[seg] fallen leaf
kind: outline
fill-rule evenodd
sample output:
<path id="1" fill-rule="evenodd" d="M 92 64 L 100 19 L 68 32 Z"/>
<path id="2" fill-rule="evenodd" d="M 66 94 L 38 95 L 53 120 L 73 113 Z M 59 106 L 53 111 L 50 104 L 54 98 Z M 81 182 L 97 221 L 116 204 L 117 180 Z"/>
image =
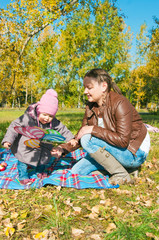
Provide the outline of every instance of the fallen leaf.
<path id="1" fill-rule="evenodd" d="M 84 231 L 80 229 L 72 228 L 72 234 L 75 236 L 79 236 L 84 233 Z"/>
<path id="2" fill-rule="evenodd" d="M 51 205 L 47 205 L 43 206 L 45 211 L 49 211 L 54 207 Z"/>
<path id="3" fill-rule="evenodd" d="M 101 199 L 100 204 L 102 204 L 106 206 L 106 207 L 111 205 L 112 203 L 112 201 L 108 198 L 109 199 L 102 200 Z"/>
<path id="4" fill-rule="evenodd" d="M 7 227 L 5 230 L 5 235 L 8 237 L 12 236 L 14 234 L 15 230 L 15 228 L 11 227 Z"/>
<path id="5" fill-rule="evenodd" d="M 91 213 L 87 216 L 91 219 L 94 219 L 98 217 L 98 214 L 94 213 Z"/>
<path id="6" fill-rule="evenodd" d="M 152 200 L 148 200 L 144 202 L 144 204 L 147 208 L 148 207 L 152 206 Z"/>
<path id="7" fill-rule="evenodd" d="M 2 216 L 6 215 L 6 212 L 2 209 L 4 208 L 0 207 L 0 216 Z"/>
<path id="8" fill-rule="evenodd" d="M 146 235 L 147 237 L 151 237 L 149 238 L 155 239 L 155 236 L 151 233 L 147 232 Z"/>
<path id="9" fill-rule="evenodd" d="M 121 214 L 125 211 L 123 209 L 119 208 L 117 208 L 117 214 Z"/>
<path id="10" fill-rule="evenodd" d="M 11 219 L 16 219 L 18 215 L 18 213 L 16 212 L 12 212 L 11 215 Z"/>
<path id="11" fill-rule="evenodd" d="M 104 196 L 105 192 L 104 190 L 101 190 L 99 193 L 101 199 L 104 200 L 105 198 L 105 194 Z"/>
<path id="12" fill-rule="evenodd" d="M 8 218 L 4 219 L 2 222 L 1 220 L 2 225 L 5 225 L 3 226 L 8 227 L 12 228 L 13 226 L 11 222 L 10 223 L 10 218 Z"/>
<path id="13" fill-rule="evenodd" d="M 101 240 L 101 237 L 97 234 L 93 234 L 89 237 L 92 239 L 99 240 Z"/>
<path id="14" fill-rule="evenodd" d="M 23 221 L 17 224 L 17 229 L 20 230 L 25 226 L 26 220 L 23 220 Z"/>
<path id="15" fill-rule="evenodd" d="M 63 202 L 65 203 L 65 204 L 69 206 L 73 206 L 73 203 L 71 203 L 71 198 L 69 198 Z"/>
<path id="16" fill-rule="evenodd" d="M 56 188 L 59 192 L 61 190 L 61 186 L 57 186 Z"/>
<path id="17" fill-rule="evenodd" d="M 106 232 L 109 233 L 114 229 L 116 229 L 116 225 L 113 223 L 109 223 L 108 227 L 106 228 Z"/>
<path id="18" fill-rule="evenodd" d="M 81 208 L 79 207 L 73 207 L 73 208 L 76 213 L 80 213 L 81 212 Z"/>
<path id="19" fill-rule="evenodd" d="M 82 199 L 86 198 L 84 197 L 86 196 L 77 196 L 77 198 Z"/>
<path id="20" fill-rule="evenodd" d="M 92 212 L 93 213 L 99 213 L 99 210 L 101 206 L 99 205 L 94 206 L 91 210 Z"/>

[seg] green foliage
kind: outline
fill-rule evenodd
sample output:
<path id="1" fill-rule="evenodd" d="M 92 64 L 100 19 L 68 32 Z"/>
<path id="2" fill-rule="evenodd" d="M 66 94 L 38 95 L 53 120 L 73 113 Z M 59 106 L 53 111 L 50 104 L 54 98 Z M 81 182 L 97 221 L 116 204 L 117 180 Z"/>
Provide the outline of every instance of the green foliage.
<path id="1" fill-rule="evenodd" d="M 46 89 L 51 88 L 57 89 L 60 105 L 65 105 L 69 107 L 79 107 L 83 105 L 82 88 L 81 80 L 87 70 L 93 67 L 102 67 L 109 71 L 117 78 L 118 73 L 121 80 L 123 75 L 126 82 L 127 76 L 125 73 L 131 65 L 126 63 L 129 57 L 128 52 L 130 48 L 131 37 L 130 33 L 126 29 L 123 18 L 115 6 L 115 3 L 107 0 L 103 1 L 81 1 L 75 2 L 52 0 L 39 2 L 38 0 L 28 2 L 15 0 L 9 5 L 7 10 L 1 9 L 2 21 L 0 27 L 2 31 L 1 38 L 1 48 L 2 48 L 0 64 L 1 68 L 0 77 L 2 81 L 1 90 L 2 98 L 0 99 L 1 105 L 5 105 L 7 101 L 11 106 L 19 105 L 19 106 L 36 101 Z"/>

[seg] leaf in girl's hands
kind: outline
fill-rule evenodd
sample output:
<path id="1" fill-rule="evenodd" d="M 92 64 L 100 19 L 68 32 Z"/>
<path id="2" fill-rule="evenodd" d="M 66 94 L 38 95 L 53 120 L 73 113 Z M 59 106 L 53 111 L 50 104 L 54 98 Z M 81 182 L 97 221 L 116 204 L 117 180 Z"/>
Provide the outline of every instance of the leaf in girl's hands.
<path id="1" fill-rule="evenodd" d="M 15 131 L 19 132 L 18 133 L 23 135 L 29 138 L 38 138 L 38 139 L 43 137 L 45 135 L 45 131 L 44 130 L 40 128 L 35 126 L 33 127 L 28 126 L 26 127 L 25 127 L 18 126 L 14 127 Z"/>
<path id="2" fill-rule="evenodd" d="M 40 146 L 40 140 L 38 139 L 30 139 L 25 141 L 24 140 L 24 144 L 28 147 L 35 148 L 39 148 Z"/>
<path id="3" fill-rule="evenodd" d="M 46 134 L 42 139 L 43 141 L 58 142 L 60 143 L 64 141 L 65 139 L 66 138 L 61 135 L 53 134 Z"/>
<path id="4" fill-rule="evenodd" d="M 61 135 L 59 132 L 53 129 L 49 129 L 45 130 L 45 133 L 48 134 L 52 134 Z"/>

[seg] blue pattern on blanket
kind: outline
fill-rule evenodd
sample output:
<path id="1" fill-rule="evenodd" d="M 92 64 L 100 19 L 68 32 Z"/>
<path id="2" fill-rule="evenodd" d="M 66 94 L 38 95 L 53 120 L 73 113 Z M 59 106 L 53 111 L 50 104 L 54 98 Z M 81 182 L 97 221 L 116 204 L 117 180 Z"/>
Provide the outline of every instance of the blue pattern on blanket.
<path id="1" fill-rule="evenodd" d="M 5 171 L 0 171 L 0 188 L 7 189 L 19 189 L 40 188 L 49 185 L 54 185 L 58 186 L 74 188 L 78 189 L 93 188 L 101 189 L 112 188 L 119 188 L 119 184 L 114 186 L 109 183 L 108 178 L 109 177 L 96 174 L 92 174 L 85 176 L 80 175 L 76 174 L 71 174 L 70 170 L 75 163 L 87 154 L 82 150 L 77 150 L 60 159 L 61 160 L 56 160 L 52 159 L 52 161 L 48 164 L 46 169 L 49 174 L 48 178 L 43 179 L 39 179 L 35 173 L 34 168 L 28 168 L 30 178 L 34 181 L 31 185 L 21 185 L 18 179 L 17 160 L 11 152 L 10 150 L 0 149 L 0 164 L 3 160 L 7 163 L 7 167 Z"/>

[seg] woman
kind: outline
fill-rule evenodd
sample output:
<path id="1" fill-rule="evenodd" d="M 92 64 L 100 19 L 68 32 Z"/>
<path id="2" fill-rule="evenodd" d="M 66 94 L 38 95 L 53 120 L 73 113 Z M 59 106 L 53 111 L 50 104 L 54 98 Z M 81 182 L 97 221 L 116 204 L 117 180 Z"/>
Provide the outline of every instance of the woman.
<path id="1" fill-rule="evenodd" d="M 77 146 L 79 140 L 82 147 L 87 151 L 88 155 L 76 164 L 74 166 L 71 171 L 74 174 L 79 174 L 86 175 L 98 169 L 104 169 L 110 173 L 110 183 L 119 184 L 132 181 L 126 168 L 133 169 L 138 168 L 145 160 L 148 154 L 150 146 L 150 140 L 149 135 L 145 126 L 143 123 L 141 118 L 136 110 L 127 99 L 122 95 L 120 90 L 105 70 L 101 69 L 93 69 L 86 73 L 83 83 L 85 89 L 84 93 L 88 96 L 88 104 L 87 104 L 82 126 L 78 132 L 75 139 L 71 141 L 72 146 Z"/>

